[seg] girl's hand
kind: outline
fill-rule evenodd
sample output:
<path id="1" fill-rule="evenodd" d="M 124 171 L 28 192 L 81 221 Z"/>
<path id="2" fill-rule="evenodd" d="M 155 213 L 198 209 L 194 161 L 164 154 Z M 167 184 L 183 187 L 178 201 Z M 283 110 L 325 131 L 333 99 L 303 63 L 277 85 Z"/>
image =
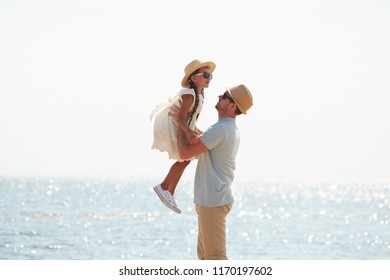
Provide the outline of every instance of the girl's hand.
<path id="1" fill-rule="evenodd" d="M 190 144 L 196 144 L 198 141 L 198 134 L 195 132 L 191 130 L 189 130 L 186 134 L 187 139 Z"/>
<path id="2" fill-rule="evenodd" d="M 195 128 L 195 130 L 198 136 L 202 135 L 203 133 L 203 131 L 202 131 L 197 128 Z"/>

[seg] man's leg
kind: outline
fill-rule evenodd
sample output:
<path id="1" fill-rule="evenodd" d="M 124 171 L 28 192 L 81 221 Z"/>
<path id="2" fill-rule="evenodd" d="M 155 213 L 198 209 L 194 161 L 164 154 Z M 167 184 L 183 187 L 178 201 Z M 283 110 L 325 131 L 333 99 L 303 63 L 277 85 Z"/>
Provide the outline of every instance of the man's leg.
<path id="1" fill-rule="evenodd" d="M 223 206 L 210 208 L 196 205 L 196 209 L 198 214 L 198 258 L 208 260 L 227 260 L 226 247 L 226 217 L 228 213 L 229 213 L 233 203 Z"/>

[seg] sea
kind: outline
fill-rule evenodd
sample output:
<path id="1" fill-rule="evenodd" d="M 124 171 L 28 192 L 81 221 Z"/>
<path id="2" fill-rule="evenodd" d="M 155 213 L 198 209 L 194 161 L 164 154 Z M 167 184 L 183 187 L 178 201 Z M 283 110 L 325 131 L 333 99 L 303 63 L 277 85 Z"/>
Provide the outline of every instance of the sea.
<path id="1" fill-rule="evenodd" d="M 124 180 L 0 178 L 0 259 L 11 260 L 196 260 L 197 226 L 197 217 L 193 202 L 193 185 L 191 181 L 180 183 L 175 193 L 183 213 L 177 214 L 164 206 L 153 191 L 156 182 Z M 390 259 L 390 182 L 360 183 L 261 181 L 235 181 L 232 186 L 236 202 L 227 218 L 227 249 L 229 260 L 371 260 Z"/>

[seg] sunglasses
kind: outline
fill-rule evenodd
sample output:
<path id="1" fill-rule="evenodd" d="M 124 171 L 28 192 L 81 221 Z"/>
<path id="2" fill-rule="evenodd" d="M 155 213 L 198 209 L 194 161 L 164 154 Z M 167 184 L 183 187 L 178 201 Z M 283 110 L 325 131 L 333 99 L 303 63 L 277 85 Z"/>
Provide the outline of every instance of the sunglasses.
<path id="1" fill-rule="evenodd" d="M 222 96 L 222 99 L 228 99 L 230 102 L 235 103 L 235 102 L 227 93 L 226 91 Z"/>
<path id="2" fill-rule="evenodd" d="M 208 79 L 208 78 L 212 79 L 213 77 L 214 76 L 210 73 L 206 72 L 202 72 L 194 75 L 195 76 L 201 76 L 201 74 L 204 78 Z"/>

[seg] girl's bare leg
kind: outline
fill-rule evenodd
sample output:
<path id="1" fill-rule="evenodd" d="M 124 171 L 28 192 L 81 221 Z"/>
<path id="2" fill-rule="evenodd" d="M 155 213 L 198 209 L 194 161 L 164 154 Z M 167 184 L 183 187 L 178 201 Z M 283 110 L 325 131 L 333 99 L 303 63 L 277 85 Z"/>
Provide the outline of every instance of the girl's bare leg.
<path id="1" fill-rule="evenodd" d="M 182 162 L 183 164 L 183 168 L 182 170 L 174 180 L 171 184 L 170 184 L 168 189 L 171 194 L 174 195 L 175 190 L 177 185 L 180 180 L 181 177 L 184 172 L 184 171 L 188 165 L 189 165 L 190 161 L 186 161 Z"/>
<path id="2" fill-rule="evenodd" d="M 161 188 L 164 190 L 167 190 L 173 195 L 177 185 L 185 169 L 191 161 L 186 161 L 180 162 L 178 161 L 172 165 L 167 175 L 164 180 L 161 184 Z"/>

